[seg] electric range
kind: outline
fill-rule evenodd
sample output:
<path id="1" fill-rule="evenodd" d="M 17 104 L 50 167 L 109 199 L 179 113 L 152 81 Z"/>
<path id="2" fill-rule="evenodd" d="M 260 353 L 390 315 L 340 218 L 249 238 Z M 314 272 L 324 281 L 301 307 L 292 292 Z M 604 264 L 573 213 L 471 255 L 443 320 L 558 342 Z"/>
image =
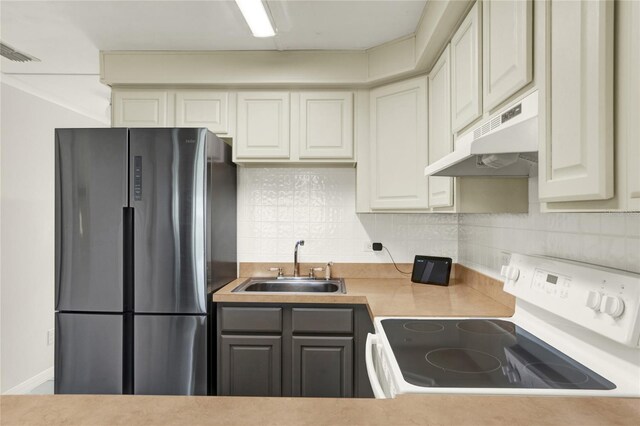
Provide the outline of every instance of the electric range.
<path id="1" fill-rule="evenodd" d="M 426 318 L 378 317 L 374 320 L 376 335 L 368 335 L 366 351 L 367 368 L 374 393 L 379 399 L 410 393 L 449 393 L 602 396 L 640 396 L 640 275 L 622 271 L 558 259 L 514 254 L 502 272 L 505 279 L 504 290 L 516 296 L 516 308 L 513 318 Z"/>

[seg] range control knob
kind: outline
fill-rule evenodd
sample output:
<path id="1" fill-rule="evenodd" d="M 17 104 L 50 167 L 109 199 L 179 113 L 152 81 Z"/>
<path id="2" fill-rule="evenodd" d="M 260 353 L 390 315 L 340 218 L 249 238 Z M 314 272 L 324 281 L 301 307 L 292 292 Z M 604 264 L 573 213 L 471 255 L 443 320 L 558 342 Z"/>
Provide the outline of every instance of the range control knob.
<path id="1" fill-rule="evenodd" d="M 589 291 L 586 298 L 585 305 L 595 311 L 599 310 L 602 298 L 602 296 L 599 292 L 595 291 Z"/>
<path id="2" fill-rule="evenodd" d="M 506 265 L 501 267 L 501 276 L 505 277 L 507 281 L 515 281 L 518 279 L 520 272 L 518 268 L 514 266 L 506 266 Z"/>
<path id="3" fill-rule="evenodd" d="M 604 296 L 601 303 L 600 310 L 614 318 L 620 317 L 624 311 L 624 301 L 620 297 L 614 296 Z"/>

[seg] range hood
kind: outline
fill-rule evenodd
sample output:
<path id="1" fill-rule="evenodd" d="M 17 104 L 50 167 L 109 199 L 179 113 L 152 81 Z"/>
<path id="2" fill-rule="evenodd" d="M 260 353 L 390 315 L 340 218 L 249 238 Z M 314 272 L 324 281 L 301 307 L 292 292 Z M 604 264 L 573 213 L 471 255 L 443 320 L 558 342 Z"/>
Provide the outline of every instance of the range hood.
<path id="1" fill-rule="evenodd" d="M 529 176 L 532 163 L 537 163 L 538 143 L 538 92 L 535 91 L 520 101 L 506 108 L 494 117 L 482 123 L 458 139 L 454 151 L 435 162 L 425 168 L 425 176 L 501 176 L 506 177 Z"/>

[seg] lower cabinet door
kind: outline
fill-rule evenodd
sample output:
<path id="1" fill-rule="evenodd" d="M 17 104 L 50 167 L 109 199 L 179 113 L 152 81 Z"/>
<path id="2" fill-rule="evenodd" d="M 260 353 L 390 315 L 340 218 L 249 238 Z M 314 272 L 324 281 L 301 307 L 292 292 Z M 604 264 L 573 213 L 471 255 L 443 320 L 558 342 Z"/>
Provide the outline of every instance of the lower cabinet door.
<path id="1" fill-rule="evenodd" d="M 219 391 L 220 395 L 248 396 L 282 396 L 281 377 L 281 336 L 232 336 L 222 335 L 220 341 L 220 387 Z"/>
<path id="2" fill-rule="evenodd" d="M 317 336 L 313 337 L 299 336 L 294 336 L 292 342 L 292 379 L 293 383 L 292 390 L 292 396 L 314 397 L 353 397 L 353 337 L 335 337 Z"/>

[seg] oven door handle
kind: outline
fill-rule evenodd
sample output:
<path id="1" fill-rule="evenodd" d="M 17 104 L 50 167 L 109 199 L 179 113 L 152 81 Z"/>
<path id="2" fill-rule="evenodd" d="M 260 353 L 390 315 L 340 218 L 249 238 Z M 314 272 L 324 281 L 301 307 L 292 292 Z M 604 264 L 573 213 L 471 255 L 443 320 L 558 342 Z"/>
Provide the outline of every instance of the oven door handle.
<path id="1" fill-rule="evenodd" d="M 366 340 L 365 353 L 366 367 L 368 376 L 373 392 L 375 399 L 386 399 L 386 396 L 380 384 L 375 368 L 373 361 L 373 346 L 378 343 L 378 337 L 374 334 L 368 333 Z"/>

